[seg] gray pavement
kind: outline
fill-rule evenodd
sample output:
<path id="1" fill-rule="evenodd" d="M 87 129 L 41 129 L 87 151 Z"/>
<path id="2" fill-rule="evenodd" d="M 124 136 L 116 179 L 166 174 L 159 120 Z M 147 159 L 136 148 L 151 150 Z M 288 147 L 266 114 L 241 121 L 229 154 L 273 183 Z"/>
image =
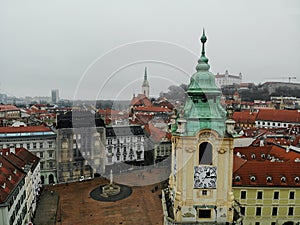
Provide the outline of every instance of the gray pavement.
<path id="1" fill-rule="evenodd" d="M 59 196 L 57 192 L 55 192 L 45 189 L 42 193 L 39 200 L 38 205 L 35 216 L 33 221 L 35 225 L 55 225 L 56 223 L 57 210 L 58 208 Z"/>

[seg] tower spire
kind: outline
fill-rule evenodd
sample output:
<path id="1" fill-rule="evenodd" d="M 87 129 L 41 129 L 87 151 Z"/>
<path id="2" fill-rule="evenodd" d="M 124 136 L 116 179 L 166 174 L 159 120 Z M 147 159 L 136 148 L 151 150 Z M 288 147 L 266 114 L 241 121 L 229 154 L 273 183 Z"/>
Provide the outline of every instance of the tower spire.
<path id="1" fill-rule="evenodd" d="M 144 77 L 144 81 L 148 80 L 147 79 L 147 67 L 145 67 Z"/>
<path id="2" fill-rule="evenodd" d="M 201 56 L 198 61 L 198 64 L 196 68 L 197 71 L 202 70 L 206 70 L 208 71 L 210 67 L 208 63 L 209 60 L 208 59 L 205 55 L 205 44 L 207 40 L 207 38 L 205 34 L 205 30 L 203 27 L 203 33 L 200 39 L 201 43 L 202 43 L 202 47 Z"/>
<path id="3" fill-rule="evenodd" d="M 147 97 L 149 97 L 149 87 L 150 87 L 149 83 L 147 79 L 147 67 L 145 67 L 144 78 L 142 86 L 142 93 Z"/>

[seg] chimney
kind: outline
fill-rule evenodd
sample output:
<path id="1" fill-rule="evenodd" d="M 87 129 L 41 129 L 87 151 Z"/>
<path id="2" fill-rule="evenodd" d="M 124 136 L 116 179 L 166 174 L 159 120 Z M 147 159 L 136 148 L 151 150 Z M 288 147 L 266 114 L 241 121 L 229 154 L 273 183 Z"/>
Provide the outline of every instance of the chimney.
<path id="1" fill-rule="evenodd" d="M 235 132 L 234 129 L 235 125 L 235 121 L 232 119 L 227 119 L 225 123 L 226 123 L 226 129 L 227 133 L 232 134 L 236 133 Z"/>

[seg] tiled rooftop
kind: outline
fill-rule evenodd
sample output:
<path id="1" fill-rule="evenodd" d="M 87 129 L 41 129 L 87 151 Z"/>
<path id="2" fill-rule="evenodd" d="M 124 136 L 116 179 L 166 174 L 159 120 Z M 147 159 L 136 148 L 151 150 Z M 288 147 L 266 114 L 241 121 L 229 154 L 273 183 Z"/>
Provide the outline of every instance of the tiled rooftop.
<path id="1" fill-rule="evenodd" d="M 36 132 L 47 132 L 52 131 L 51 129 L 45 126 L 28 126 L 26 127 L 0 127 L 0 133 L 19 133 Z"/>

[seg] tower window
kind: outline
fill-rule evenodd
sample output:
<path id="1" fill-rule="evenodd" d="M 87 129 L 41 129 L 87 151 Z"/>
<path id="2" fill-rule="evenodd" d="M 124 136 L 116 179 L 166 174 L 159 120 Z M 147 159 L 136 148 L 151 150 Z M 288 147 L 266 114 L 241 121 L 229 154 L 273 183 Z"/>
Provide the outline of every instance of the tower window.
<path id="1" fill-rule="evenodd" d="M 212 164 L 212 146 L 211 144 L 207 142 L 204 142 L 200 144 L 199 151 L 199 164 L 203 164 L 210 165 Z"/>
<path id="2" fill-rule="evenodd" d="M 200 209 L 199 212 L 199 218 L 211 218 L 211 209 Z"/>

